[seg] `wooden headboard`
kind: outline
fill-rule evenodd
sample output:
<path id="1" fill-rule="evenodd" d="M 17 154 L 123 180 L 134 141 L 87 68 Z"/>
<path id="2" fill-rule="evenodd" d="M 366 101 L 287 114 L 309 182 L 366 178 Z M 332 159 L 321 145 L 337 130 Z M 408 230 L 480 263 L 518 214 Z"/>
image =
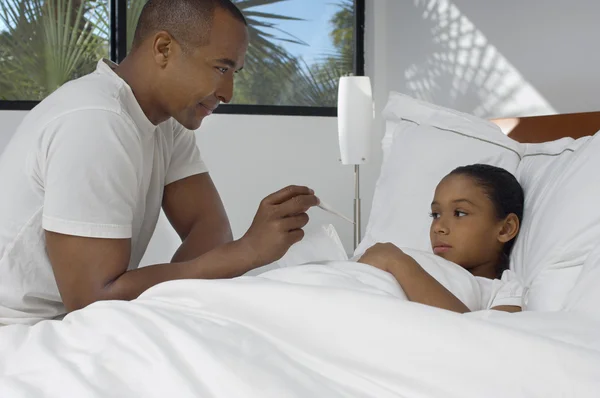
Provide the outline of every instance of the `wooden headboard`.
<path id="1" fill-rule="evenodd" d="M 584 136 L 593 135 L 600 130 L 600 112 L 589 112 L 585 113 L 580 113 L 527 117 L 508 119 L 493 119 L 492 121 L 498 124 L 507 126 L 510 130 L 509 136 L 517 141 L 525 143 L 536 143 L 550 141 L 565 137 L 579 138 Z"/>

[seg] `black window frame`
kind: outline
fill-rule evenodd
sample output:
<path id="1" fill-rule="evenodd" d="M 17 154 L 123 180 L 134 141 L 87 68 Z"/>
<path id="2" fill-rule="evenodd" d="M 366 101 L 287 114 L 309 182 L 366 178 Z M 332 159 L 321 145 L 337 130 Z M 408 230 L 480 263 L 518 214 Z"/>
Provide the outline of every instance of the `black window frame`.
<path id="1" fill-rule="evenodd" d="M 259 105 L 229 104 L 218 107 L 214 113 L 219 114 L 267 115 L 337 117 L 337 107 L 319 107 L 286 105 L 282 106 L 276 105 Z M 127 37 L 126 26 L 127 0 L 110 0 L 110 26 L 111 30 L 110 45 L 110 56 L 111 60 L 118 62 L 123 60 L 127 53 Z M 364 76 L 365 71 L 364 44 L 365 20 L 365 0 L 354 0 L 355 12 L 354 39 L 355 46 L 354 59 L 354 69 L 353 74 L 357 76 Z M 32 109 L 41 101 L 23 100 L 0 100 L 0 111 L 27 111 Z"/>

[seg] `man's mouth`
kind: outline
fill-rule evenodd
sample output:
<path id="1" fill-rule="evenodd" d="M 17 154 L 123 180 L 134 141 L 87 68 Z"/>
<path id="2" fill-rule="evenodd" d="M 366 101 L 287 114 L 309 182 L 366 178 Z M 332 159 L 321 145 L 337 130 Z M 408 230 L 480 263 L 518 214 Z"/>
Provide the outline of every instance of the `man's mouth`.
<path id="1" fill-rule="evenodd" d="M 207 115 L 211 115 L 214 111 L 216 109 L 216 105 L 215 107 L 211 107 L 201 103 L 197 104 L 202 107 L 202 108 L 206 110 Z"/>

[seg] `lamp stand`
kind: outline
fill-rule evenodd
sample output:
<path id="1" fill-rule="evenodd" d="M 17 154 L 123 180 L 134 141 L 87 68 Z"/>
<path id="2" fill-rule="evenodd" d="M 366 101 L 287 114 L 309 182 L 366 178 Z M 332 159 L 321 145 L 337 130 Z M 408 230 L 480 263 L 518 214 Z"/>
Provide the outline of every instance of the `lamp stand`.
<path id="1" fill-rule="evenodd" d="M 360 187 L 360 181 L 359 174 L 360 170 L 359 165 L 354 165 L 355 184 L 355 188 L 354 211 L 354 249 L 356 249 L 360 243 L 361 239 L 361 210 Z"/>

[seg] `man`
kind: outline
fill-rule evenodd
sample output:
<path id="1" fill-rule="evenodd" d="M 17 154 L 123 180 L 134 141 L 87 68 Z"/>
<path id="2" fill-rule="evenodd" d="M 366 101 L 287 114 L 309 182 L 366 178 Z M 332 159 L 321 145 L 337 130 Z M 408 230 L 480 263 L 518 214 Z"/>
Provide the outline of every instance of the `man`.
<path id="1" fill-rule="evenodd" d="M 118 66 L 102 60 L 94 73 L 63 86 L 29 113 L 0 159 L 0 180 L 3 186 L 0 202 L 0 324 L 33 323 L 43 319 L 54 319 L 99 300 L 132 300 L 153 285 L 170 280 L 192 278 L 228 278 L 237 276 L 281 258 L 292 244 L 303 238 L 302 228 L 308 221 L 307 210 L 319 201 L 307 187 L 288 187 L 264 199 L 248 232 L 239 241 L 233 241 L 229 222 L 218 194 L 197 149 L 193 132 L 220 102 L 229 102 L 232 98 L 234 74 L 242 68 L 248 44 L 248 33 L 245 18 L 229 0 L 150 0 L 144 8 L 136 30 L 132 53 Z M 161 206 L 183 242 L 169 264 L 159 264 L 137 269 L 155 227 Z"/>

